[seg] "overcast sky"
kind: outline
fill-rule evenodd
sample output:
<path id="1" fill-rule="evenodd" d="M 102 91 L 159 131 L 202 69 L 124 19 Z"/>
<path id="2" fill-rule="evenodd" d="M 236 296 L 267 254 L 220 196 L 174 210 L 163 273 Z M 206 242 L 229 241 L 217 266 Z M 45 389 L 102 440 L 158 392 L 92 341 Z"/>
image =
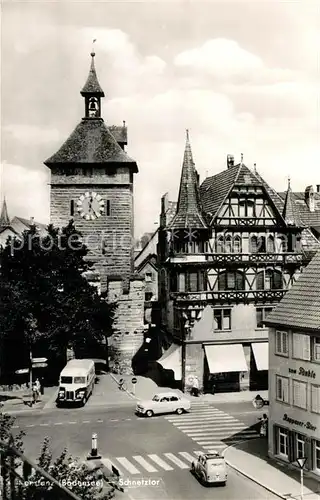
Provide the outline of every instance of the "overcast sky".
<path id="1" fill-rule="evenodd" d="M 244 153 L 244 163 L 251 169 L 256 162 L 259 173 L 277 190 L 285 190 L 289 174 L 293 190 L 302 191 L 309 184 L 320 184 L 319 107 L 319 92 L 320 2 L 306 1 L 175 1 L 113 2 L 60 0 L 55 2 L 2 0 L 2 147 L 1 198 L 5 194 L 8 202 L 9 216 L 18 215 L 44 222 L 49 221 L 49 171 L 42 163 L 59 148 L 83 116 L 84 108 L 80 91 L 88 75 L 90 60 L 91 42 L 95 37 L 96 67 L 100 83 L 107 97 L 103 101 L 103 116 L 107 124 L 121 124 L 125 119 L 128 126 L 128 153 L 138 162 L 139 172 L 135 177 L 135 236 L 156 229 L 155 223 L 159 220 L 160 198 L 167 190 L 172 201 L 177 198 L 185 139 L 185 129 L 189 128 L 194 159 L 201 179 L 225 169 L 227 154 L 234 154 L 237 162 Z"/>

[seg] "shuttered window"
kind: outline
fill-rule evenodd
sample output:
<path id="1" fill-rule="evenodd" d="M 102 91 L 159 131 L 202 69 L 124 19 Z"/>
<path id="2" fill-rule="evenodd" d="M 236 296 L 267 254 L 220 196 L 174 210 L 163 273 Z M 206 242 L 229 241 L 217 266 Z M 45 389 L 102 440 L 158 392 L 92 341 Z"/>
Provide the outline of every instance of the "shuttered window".
<path id="1" fill-rule="evenodd" d="M 315 385 L 311 385 L 311 410 L 312 412 L 320 414 L 320 386 Z"/>
<path id="2" fill-rule="evenodd" d="M 288 356 L 288 333 L 284 331 L 276 331 L 276 344 L 275 348 L 276 350 L 276 354 L 284 355 Z"/>
<path id="3" fill-rule="evenodd" d="M 293 333 L 293 358 L 305 360 L 310 360 L 311 356 L 311 347 L 310 336 L 297 333 Z"/>
<path id="4" fill-rule="evenodd" d="M 305 409 L 307 408 L 307 384 L 303 382 L 295 380 L 293 380 L 293 405 L 300 408 Z"/>
<path id="5" fill-rule="evenodd" d="M 285 403 L 289 403 L 289 379 L 285 377 L 276 376 L 276 398 L 277 400 Z"/>

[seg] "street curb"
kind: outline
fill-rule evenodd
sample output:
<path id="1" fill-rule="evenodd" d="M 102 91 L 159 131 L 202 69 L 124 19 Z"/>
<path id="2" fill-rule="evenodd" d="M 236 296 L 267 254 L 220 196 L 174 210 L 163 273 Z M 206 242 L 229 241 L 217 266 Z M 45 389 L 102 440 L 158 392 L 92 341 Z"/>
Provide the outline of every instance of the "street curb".
<path id="1" fill-rule="evenodd" d="M 283 500 L 288 500 L 288 497 L 281 494 L 276 491 L 272 488 L 263 484 L 262 484 L 256 479 L 252 476 L 244 472 L 236 466 L 231 463 L 226 459 L 225 460 L 226 464 L 231 468 L 250 480 L 268 491 L 274 495 L 282 499 Z M 223 456 L 225 456 L 225 452 L 230 448 L 236 448 L 236 445 L 232 445 L 230 446 L 229 446 L 223 450 Z M 246 442 L 250 441 L 248 440 L 240 442 L 242 443 L 248 441 Z"/>
<path id="2" fill-rule="evenodd" d="M 134 396 L 126 389 L 122 392 L 126 392 L 131 398 L 132 399 L 136 401 L 138 400 L 138 398 Z M 116 377 L 111 373 L 110 374 L 111 378 L 116 382 L 119 387 L 119 383 Z"/>

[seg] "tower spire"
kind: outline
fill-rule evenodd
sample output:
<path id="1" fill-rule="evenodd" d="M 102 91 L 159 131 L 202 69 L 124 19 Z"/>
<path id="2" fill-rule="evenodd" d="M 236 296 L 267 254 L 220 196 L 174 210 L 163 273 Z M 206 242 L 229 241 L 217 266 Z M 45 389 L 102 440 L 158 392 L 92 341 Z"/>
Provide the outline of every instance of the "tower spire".
<path id="1" fill-rule="evenodd" d="M 10 224 L 10 220 L 8 214 L 6 199 L 4 198 L 1 212 L 0 219 L 0 227 L 5 227 L 9 225 Z"/>
<path id="2" fill-rule="evenodd" d="M 183 161 L 180 184 L 179 194 L 176 213 L 170 225 L 174 229 L 191 229 L 203 229 L 207 227 L 202 214 L 199 192 L 199 176 L 195 168 L 192 153 L 188 128 L 186 131 L 186 140 L 184 152 Z"/>
<path id="3" fill-rule="evenodd" d="M 81 91 L 81 95 L 85 98 L 85 118 L 101 118 L 101 98 L 105 96 L 103 91 L 98 80 L 95 67 L 95 59 L 94 43 L 97 41 L 94 38 L 93 42 L 91 54 L 91 61 L 89 73 L 88 77 L 84 86 Z"/>
<path id="4" fill-rule="evenodd" d="M 300 222 L 300 218 L 299 218 L 297 209 L 296 208 L 291 187 L 291 180 L 289 176 L 288 178 L 288 185 L 286 194 L 285 199 L 283 211 L 283 217 L 286 223 L 290 225 L 294 225 L 299 226 Z"/>

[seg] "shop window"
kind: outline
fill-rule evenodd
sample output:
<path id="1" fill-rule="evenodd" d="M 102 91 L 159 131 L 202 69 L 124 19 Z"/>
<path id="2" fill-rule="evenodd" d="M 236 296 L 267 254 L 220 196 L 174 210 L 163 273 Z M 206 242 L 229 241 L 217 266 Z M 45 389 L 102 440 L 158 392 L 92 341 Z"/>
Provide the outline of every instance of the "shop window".
<path id="1" fill-rule="evenodd" d="M 293 405 L 300 408 L 305 409 L 307 408 L 307 384 L 304 382 L 303 382 L 295 380 L 292 381 L 293 385 Z"/>
<path id="2" fill-rule="evenodd" d="M 269 313 L 270 314 L 272 312 L 272 308 L 270 307 L 264 307 L 260 308 L 256 308 L 256 327 L 259 328 L 265 328 L 265 324 L 264 323 Z"/>
<path id="3" fill-rule="evenodd" d="M 282 331 L 276 331 L 276 340 L 275 353 L 279 355 L 289 356 L 288 355 L 288 332 Z"/>
<path id="4" fill-rule="evenodd" d="M 320 386 L 311 384 L 311 411 L 315 413 L 320 414 Z"/>
<path id="5" fill-rule="evenodd" d="M 314 444 L 314 467 L 316 471 L 320 473 L 320 441 L 315 441 Z"/>
<path id="6" fill-rule="evenodd" d="M 214 330 L 218 331 L 231 330 L 231 309 L 215 309 L 214 312 Z"/>
<path id="7" fill-rule="evenodd" d="M 289 452 L 288 445 L 288 431 L 285 429 L 279 428 L 278 431 L 278 454 L 283 457 L 288 459 L 288 450 Z"/>
<path id="8" fill-rule="evenodd" d="M 293 337 L 293 352 L 292 356 L 296 359 L 307 360 L 309 361 L 311 357 L 311 347 L 310 336 L 301 334 L 294 333 L 292 339 Z"/>
<path id="9" fill-rule="evenodd" d="M 300 434 L 296 434 L 296 459 L 305 457 L 305 438 L 304 436 Z"/>
<path id="10" fill-rule="evenodd" d="M 276 400 L 285 403 L 289 403 L 289 380 L 287 377 L 283 377 L 279 376 L 276 375 Z"/>
<path id="11" fill-rule="evenodd" d="M 312 360 L 315 361 L 320 362 L 320 337 L 311 337 L 312 356 Z"/>

